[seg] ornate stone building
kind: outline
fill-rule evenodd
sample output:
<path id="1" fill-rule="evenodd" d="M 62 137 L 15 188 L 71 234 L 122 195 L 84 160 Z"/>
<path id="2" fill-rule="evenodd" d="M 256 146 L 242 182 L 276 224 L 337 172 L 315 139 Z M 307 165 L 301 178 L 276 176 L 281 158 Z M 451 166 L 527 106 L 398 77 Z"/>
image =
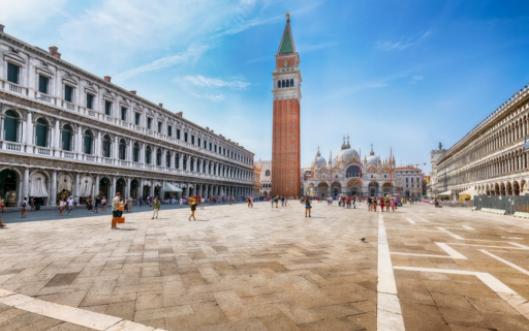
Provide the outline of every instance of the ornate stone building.
<path id="1" fill-rule="evenodd" d="M 383 160 L 375 153 L 372 147 L 369 154 L 362 160 L 360 153 L 351 147 L 348 139 L 344 139 L 341 149 L 333 160 L 332 155 L 327 162 L 318 149 L 310 170 L 304 174 L 303 190 L 305 195 L 323 198 L 330 196 L 335 197 L 343 194 L 353 196 L 380 196 L 384 194 L 396 194 L 396 184 L 394 175 L 395 167 L 395 159 L 391 151 L 387 159 Z"/>
<path id="2" fill-rule="evenodd" d="M 290 197 L 297 197 L 300 193 L 300 122 L 301 75 L 299 68 L 300 59 L 295 47 L 290 24 L 290 18 L 287 13 L 285 28 L 276 58 L 276 68 L 273 74 L 273 115 L 272 174 L 272 194 Z"/>
<path id="3" fill-rule="evenodd" d="M 436 172 L 432 174 L 432 191 L 434 196 L 447 196 L 455 199 L 462 193 L 472 196 L 477 195 L 502 196 L 526 194 L 529 175 L 527 142 L 529 119 L 529 88 L 527 85 L 517 92 L 497 109 L 478 124 L 459 141 L 443 153 L 435 165 Z"/>
<path id="4" fill-rule="evenodd" d="M 50 47 L 48 52 L 19 40 L 3 32 L 0 25 L 0 193 L 11 207 L 20 204 L 24 197 L 35 198 L 39 204 L 54 206 L 59 196 L 72 195 L 82 201 L 99 194 L 111 197 L 117 190 L 126 197 L 139 198 L 155 194 L 167 198 L 177 195 L 199 194 L 203 196 L 241 196 L 251 193 L 253 181 L 253 154 L 238 144 L 210 130 L 185 119 L 182 114 L 169 111 L 160 104 L 153 103 L 112 83 L 108 75 L 102 79 L 63 60 L 56 47 Z"/>
<path id="5" fill-rule="evenodd" d="M 259 165 L 260 169 L 259 184 L 259 196 L 266 197 L 270 197 L 271 195 L 272 179 L 272 172 L 271 161 L 257 161 L 256 164 Z"/>
<path id="6" fill-rule="evenodd" d="M 424 175 L 421 169 L 414 166 L 409 165 L 407 166 L 400 166 L 395 168 L 394 173 L 396 189 L 397 193 L 403 197 L 410 199 L 418 199 L 422 197 L 423 193 L 423 183 Z"/>

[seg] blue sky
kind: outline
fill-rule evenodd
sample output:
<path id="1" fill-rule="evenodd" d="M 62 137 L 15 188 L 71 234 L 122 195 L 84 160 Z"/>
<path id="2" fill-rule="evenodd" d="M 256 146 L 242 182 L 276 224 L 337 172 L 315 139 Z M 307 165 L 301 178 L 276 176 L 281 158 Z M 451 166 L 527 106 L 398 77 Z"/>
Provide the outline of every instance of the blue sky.
<path id="1" fill-rule="evenodd" d="M 429 151 L 440 141 L 449 147 L 501 103 L 529 82 L 529 1 L 450 0 L 326 1 L 218 0 L 168 1 L 115 0 L 111 1 L 21 0 L 1 0 L 0 5 L 0 23 L 6 24 L 6 32 L 42 48 L 56 44 L 65 59 L 101 76 L 110 74 L 114 82 L 175 111 L 183 111 L 185 117 L 234 139 L 256 153 L 256 159 L 271 159 L 272 88 L 271 79 L 275 56 L 284 25 L 284 12 L 291 12 L 293 33 L 302 64 L 302 165 L 309 165 L 319 145 L 325 157 L 330 151 L 337 152 L 344 134 L 350 136 L 351 144 L 365 154 L 373 142 L 376 152 L 384 156 L 393 148 L 399 165 L 429 162 Z"/>

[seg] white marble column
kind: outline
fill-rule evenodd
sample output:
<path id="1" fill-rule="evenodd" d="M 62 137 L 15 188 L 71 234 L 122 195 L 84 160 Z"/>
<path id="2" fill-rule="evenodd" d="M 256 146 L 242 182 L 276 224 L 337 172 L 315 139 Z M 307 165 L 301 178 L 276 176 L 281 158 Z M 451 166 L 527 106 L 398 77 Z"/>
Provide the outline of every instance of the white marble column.
<path id="1" fill-rule="evenodd" d="M 130 195 L 130 190 L 131 180 L 130 178 L 126 178 L 125 181 L 126 184 L 124 192 L 124 199 L 128 199 Z"/>
<path id="2" fill-rule="evenodd" d="M 25 124 L 25 128 L 23 133 L 25 136 L 25 144 L 30 146 L 33 145 L 33 139 L 34 135 L 33 128 L 33 122 L 32 113 L 28 111 Z M 3 130 L 2 133 L 3 135 Z"/>
<path id="3" fill-rule="evenodd" d="M 48 205 L 52 206 L 52 207 L 56 206 L 57 192 L 57 171 L 55 170 L 52 171 L 50 190 L 50 201 L 48 201 Z"/>
<path id="4" fill-rule="evenodd" d="M 30 176 L 29 172 L 29 168 L 25 168 L 24 171 L 23 175 L 23 179 L 22 192 L 20 202 L 22 202 L 24 198 L 28 198 L 29 196 L 29 176 Z"/>
<path id="5" fill-rule="evenodd" d="M 110 202 L 116 194 L 116 189 L 117 177 L 111 177 L 111 188 L 110 197 L 107 197 Z M 106 195 L 106 192 L 105 193 Z"/>

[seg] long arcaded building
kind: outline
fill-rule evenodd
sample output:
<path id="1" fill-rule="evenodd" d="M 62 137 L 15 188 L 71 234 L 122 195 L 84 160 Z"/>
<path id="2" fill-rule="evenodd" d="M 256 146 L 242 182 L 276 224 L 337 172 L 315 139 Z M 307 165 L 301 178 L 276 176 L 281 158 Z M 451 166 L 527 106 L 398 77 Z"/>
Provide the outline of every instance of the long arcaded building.
<path id="1" fill-rule="evenodd" d="M 444 195 L 456 199 L 460 194 L 477 195 L 502 196 L 520 195 L 527 192 L 527 184 L 529 180 L 528 155 L 526 140 L 528 135 L 529 117 L 529 85 L 517 92 L 449 149 L 444 151 L 441 146 L 439 150 L 431 153 L 438 161 L 432 160 L 432 193 L 437 196 Z"/>
<path id="2" fill-rule="evenodd" d="M 100 194 L 109 197 L 118 191 L 128 198 L 138 199 L 156 195 L 166 199 L 196 194 L 206 197 L 236 197 L 251 194 L 253 179 L 253 153 L 225 137 L 185 119 L 182 114 L 169 111 L 160 104 L 151 102 L 112 83 L 110 76 L 101 78 L 62 59 L 57 47 L 51 47 L 46 51 L 17 39 L 6 33 L 0 24 L 0 197 L 6 200 L 8 206 L 20 205 L 25 197 L 41 205 L 54 206 L 61 197 L 72 195 L 81 202 Z"/>

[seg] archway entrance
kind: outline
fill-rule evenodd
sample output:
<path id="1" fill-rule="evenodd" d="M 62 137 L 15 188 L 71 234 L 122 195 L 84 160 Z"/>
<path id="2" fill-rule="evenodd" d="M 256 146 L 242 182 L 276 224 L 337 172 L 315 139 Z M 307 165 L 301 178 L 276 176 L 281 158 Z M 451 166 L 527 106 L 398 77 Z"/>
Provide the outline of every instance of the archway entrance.
<path id="1" fill-rule="evenodd" d="M 5 169 L 0 172 L 0 197 L 3 198 L 7 207 L 13 207 L 17 205 L 17 188 L 19 180 L 18 174 L 13 170 L 9 169 Z"/>
<path id="2" fill-rule="evenodd" d="M 125 194 L 126 182 L 124 178 L 119 178 L 116 182 L 116 192 L 119 192 L 121 196 L 121 197 L 125 197 Z"/>
<path id="3" fill-rule="evenodd" d="M 329 193 L 329 187 L 327 183 L 323 182 L 320 182 L 317 187 L 317 193 L 319 198 L 320 196 L 320 199 L 326 199 Z"/>
<path id="4" fill-rule="evenodd" d="M 379 192 L 379 184 L 376 182 L 370 182 L 368 186 L 368 190 L 369 194 L 371 197 L 378 196 Z"/>
<path id="5" fill-rule="evenodd" d="M 164 198 L 160 196 L 161 191 L 161 187 L 160 185 L 156 185 L 154 188 L 154 196 L 156 196 L 160 199 L 162 199 Z"/>
<path id="6" fill-rule="evenodd" d="M 134 199 L 137 199 L 138 197 L 139 181 L 137 179 L 133 179 L 131 182 L 130 187 L 130 197 Z"/>
<path id="7" fill-rule="evenodd" d="M 347 184 L 347 194 L 350 196 L 360 196 L 361 194 L 361 190 L 362 184 L 361 180 L 357 179 L 351 179 Z"/>
<path id="8" fill-rule="evenodd" d="M 391 183 L 387 182 L 382 185 L 382 191 L 384 195 L 389 195 L 393 194 L 393 185 Z"/>
<path id="9" fill-rule="evenodd" d="M 341 184 L 337 182 L 334 182 L 331 186 L 331 190 L 333 198 L 335 198 L 339 196 L 342 193 Z"/>
<path id="10" fill-rule="evenodd" d="M 109 197 L 111 184 L 109 179 L 105 177 L 101 179 L 99 183 L 99 195 L 104 196 L 107 198 L 108 201 Z"/>
<path id="11" fill-rule="evenodd" d="M 150 195 L 151 191 L 151 187 L 148 185 L 144 185 L 142 191 L 142 196 L 143 200 L 146 200 Z"/>

